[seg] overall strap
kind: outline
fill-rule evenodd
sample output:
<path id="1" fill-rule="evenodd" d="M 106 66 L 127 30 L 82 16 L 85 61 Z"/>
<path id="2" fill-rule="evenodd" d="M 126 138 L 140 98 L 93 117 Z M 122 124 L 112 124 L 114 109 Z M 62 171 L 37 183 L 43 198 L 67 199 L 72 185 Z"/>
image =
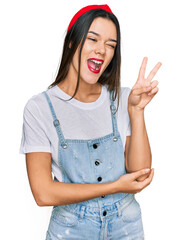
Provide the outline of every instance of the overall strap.
<path id="1" fill-rule="evenodd" d="M 61 145 L 63 148 L 67 148 L 68 144 L 66 143 L 63 135 L 61 130 L 59 120 L 58 120 L 56 115 L 51 101 L 49 97 L 45 91 L 43 93 L 45 96 L 48 102 L 48 104 L 50 108 L 51 113 L 53 118 L 53 124 L 56 129 Z"/>
<path id="2" fill-rule="evenodd" d="M 116 107 L 114 106 L 113 95 L 113 91 L 114 90 L 110 91 L 110 100 L 111 104 L 110 106 L 112 118 L 112 121 L 113 131 L 115 139 L 117 139 L 117 137 L 119 134 L 117 125 L 116 114 L 115 115 L 116 111 Z"/>

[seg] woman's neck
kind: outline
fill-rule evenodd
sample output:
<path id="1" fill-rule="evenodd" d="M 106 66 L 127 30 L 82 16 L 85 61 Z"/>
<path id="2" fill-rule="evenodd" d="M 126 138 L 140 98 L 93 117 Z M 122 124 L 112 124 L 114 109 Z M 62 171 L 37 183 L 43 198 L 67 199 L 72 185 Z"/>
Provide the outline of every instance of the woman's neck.
<path id="1" fill-rule="evenodd" d="M 102 89 L 102 85 L 101 84 L 97 82 L 96 84 L 89 84 L 82 81 L 81 82 L 80 80 L 79 85 L 76 95 L 73 97 L 79 101 L 84 102 L 92 102 L 96 101 L 99 97 L 101 93 Z M 73 82 L 67 78 L 65 79 L 56 85 L 60 88 L 60 89 L 70 96 L 74 96 L 73 95 L 75 91 L 77 82 Z"/>

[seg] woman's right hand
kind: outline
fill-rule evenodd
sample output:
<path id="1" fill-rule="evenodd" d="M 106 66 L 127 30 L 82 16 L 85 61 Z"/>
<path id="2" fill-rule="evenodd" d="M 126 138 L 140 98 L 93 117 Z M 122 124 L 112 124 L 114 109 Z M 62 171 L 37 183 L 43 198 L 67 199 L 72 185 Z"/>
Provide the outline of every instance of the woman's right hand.
<path id="1" fill-rule="evenodd" d="M 128 173 L 124 175 L 122 175 L 119 179 L 114 182 L 116 190 L 116 193 L 120 192 L 129 193 L 135 194 L 141 191 L 150 184 L 153 178 L 154 172 L 154 168 L 150 169 L 152 170 L 147 171 L 144 169 L 137 171 L 133 173 Z M 141 181 L 136 180 L 141 176 L 147 174 L 149 173 L 148 177 L 145 180 Z"/>

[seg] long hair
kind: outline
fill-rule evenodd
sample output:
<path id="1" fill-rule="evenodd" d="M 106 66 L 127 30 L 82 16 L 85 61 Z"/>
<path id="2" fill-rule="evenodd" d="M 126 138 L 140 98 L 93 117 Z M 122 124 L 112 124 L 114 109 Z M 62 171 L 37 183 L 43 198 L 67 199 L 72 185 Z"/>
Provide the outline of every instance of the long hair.
<path id="1" fill-rule="evenodd" d="M 89 29 L 94 19 L 100 17 L 111 20 L 115 24 L 117 31 L 117 44 L 115 50 L 114 55 L 111 61 L 107 67 L 98 80 L 99 83 L 103 85 L 108 85 L 108 90 L 113 92 L 113 101 L 118 97 L 118 103 L 116 111 L 117 111 L 119 104 L 119 91 L 121 83 L 120 82 L 121 62 L 120 33 L 120 28 L 118 20 L 114 14 L 110 13 L 103 9 L 94 9 L 82 14 L 67 33 L 65 37 L 63 49 L 62 56 L 59 69 L 55 81 L 47 88 L 49 89 L 59 83 L 65 79 L 68 73 L 70 65 L 72 61 L 74 55 L 79 45 L 80 45 L 79 57 L 78 76 L 77 83 L 75 91 L 73 95 L 70 99 L 66 100 L 62 99 L 62 100 L 67 101 L 71 100 L 76 94 L 78 89 L 80 78 L 81 56 L 82 49 Z M 71 48 L 69 47 L 71 43 Z"/>

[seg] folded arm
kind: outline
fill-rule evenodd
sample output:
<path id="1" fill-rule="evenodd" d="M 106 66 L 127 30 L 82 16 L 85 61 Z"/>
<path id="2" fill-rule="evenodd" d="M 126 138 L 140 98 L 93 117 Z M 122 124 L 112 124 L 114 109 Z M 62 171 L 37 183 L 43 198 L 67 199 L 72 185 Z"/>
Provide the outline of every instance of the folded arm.
<path id="1" fill-rule="evenodd" d="M 30 153 L 26 153 L 26 160 L 28 176 L 31 189 L 35 200 L 38 206 L 47 206 L 64 205 L 76 203 L 85 201 L 105 195 L 114 194 L 120 192 L 135 193 L 139 192 L 149 185 L 152 180 L 154 171 L 151 172 L 149 177 L 144 181 L 140 183 L 136 181 L 137 178 L 145 174 L 145 170 L 142 170 L 135 173 L 132 173 L 120 176 L 120 178 L 115 181 L 103 183 L 92 183 L 88 184 L 80 183 L 71 183 L 57 182 L 53 180 L 51 170 L 51 153 L 46 152 L 34 152 Z"/>

